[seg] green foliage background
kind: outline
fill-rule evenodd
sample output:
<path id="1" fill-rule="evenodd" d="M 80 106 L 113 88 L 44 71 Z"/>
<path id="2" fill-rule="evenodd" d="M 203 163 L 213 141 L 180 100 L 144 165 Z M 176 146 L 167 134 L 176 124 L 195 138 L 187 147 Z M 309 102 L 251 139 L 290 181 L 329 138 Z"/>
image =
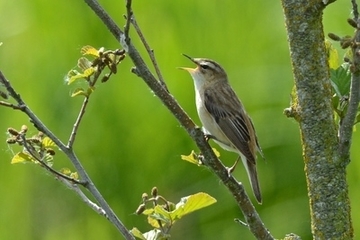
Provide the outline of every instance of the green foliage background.
<path id="1" fill-rule="evenodd" d="M 243 182 L 266 225 L 275 237 L 279 238 L 290 232 L 297 233 L 305 239 L 310 239 L 310 220 L 298 125 L 294 120 L 286 119 L 282 112 L 289 104 L 293 83 L 283 15 L 280 1 L 227 1 L 185 0 L 179 1 L 159 0 L 155 1 L 134 1 L 133 6 L 137 19 L 149 43 L 154 50 L 170 91 L 195 121 L 199 123 L 195 108 L 192 78 L 175 67 L 194 65 L 180 54 L 186 53 L 194 57 L 205 57 L 217 60 L 227 71 L 230 81 L 252 117 L 267 161 L 257 160 L 263 196 L 263 205 L 257 205 L 251 193 L 248 180 L 242 167 L 238 167 L 235 173 L 236 177 Z M 121 65 L 118 73 L 105 84 L 99 85 L 92 97 L 74 147 L 83 164 L 104 196 L 128 228 L 135 226 L 144 231 L 149 230 L 145 217 L 132 214 L 139 204 L 142 192 L 149 192 L 153 186 L 157 186 L 161 194 L 176 203 L 181 197 L 202 191 L 207 192 L 218 200 L 217 204 L 185 217 L 174 226 L 171 239 L 253 239 L 246 228 L 235 223 L 234 218 L 242 218 L 241 213 L 231 196 L 213 175 L 207 170 L 180 160 L 180 154 L 187 154 L 196 147 L 174 118 L 141 80 L 129 71 L 132 65 L 130 59 L 126 59 Z M 68 137 L 82 102 L 82 98 L 70 98 L 71 88 L 64 83 L 64 77 L 69 70 L 75 67 L 82 46 L 89 45 L 114 49 L 119 47 L 118 43 L 83 1 L 0 0 L 0 42 L 4 42 L 0 49 L 0 69 L 12 83 L 35 113 L 65 142 Z M 2 134 L 0 148 L 0 239 L 121 239 L 120 235 L 108 221 L 91 210 L 73 193 L 36 165 L 10 165 L 12 150 L 5 144 L 7 127 L 19 128 L 23 124 L 31 125 L 22 113 L 0 107 L 0 127 Z M 353 29 L 346 24 L 346 18 L 350 16 L 350 4 L 346 1 L 338 1 L 325 11 L 324 22 L 326 33 L 331 31 L 341 35 L 352 34 Z M 355 200 L 360 198 L 359 185 L 359 135 L 357 131 L 354 135 L 352 158 L 348 172 L 349 187 L 353 213 L 359 213 L 360 207 Z M 125 12 L 124 1 L 100 1 L 121 27 L 125 24 L 122 16 Z M 55 160 L 55 168 L 72 167 L 62 154 L 58 153 Z M 225 152 L 215 145 L 221 153 L 221 159 L 230 166 L 236 158 L 235 154 Z M 355 232 L 360 226 L 360 214 L 353 214 Z M 133 42 L 143 52 L 145 51 L 131 28 Z M 36 133 L 36 129 L 30 128 L 30 133 Z"/>

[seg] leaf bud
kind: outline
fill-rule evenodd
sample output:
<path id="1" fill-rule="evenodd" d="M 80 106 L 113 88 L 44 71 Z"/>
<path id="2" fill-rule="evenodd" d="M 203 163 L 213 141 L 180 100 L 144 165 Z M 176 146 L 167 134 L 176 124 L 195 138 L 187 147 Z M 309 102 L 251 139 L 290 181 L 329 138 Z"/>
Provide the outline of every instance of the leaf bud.
<path id="1" fill-rule="evenodd" d="M 140 204 L 138 208 L 137 208 L 135 213 L 139 215 L 143 213 L 144 211 L 145 209 L 146 211 L 146 207 L 145 204 Z"/>
<path id="2" fill-rule="evenodd" d="M 355 28 L 357 28 L 357 24 L 355 20 L 350 18 L 348 18 L 347 21 L 349 24 L 350 25 Z"/>
<path id="3" fill-rule="evenodd" d="M 19 134 L 19 133 L 16 129 L 12 128 L 8 128 L 7 131 L 8 133 L 14 136 L 18 136 Z"/>
<path id="4" fill-rule="evenodd" d="M 339 36 L 333 33 L 329 33 L 328 36 L 329 38 L 335 41 L 340 41 L 341 39 Z"/>
<path id="5" fill-rule="evenodd" d="M 29 128 L 25 125 L 22 125 L 21 129 L 21 133 L 26 133 L 28 129 Z"/>
<path id="6" fill-rule="evenodd" d="M 145 202 L 148 198 L 148 194 L 147 193 L 143 193 L 142 196 L 142 201 Z"/>
<path id="7" fill-rule="evenodd" d="M 156 197 L 158 195 L 158 191 L 157 187 L 153 187 L 151 191 L 151 195 L 154 197 Z"/>

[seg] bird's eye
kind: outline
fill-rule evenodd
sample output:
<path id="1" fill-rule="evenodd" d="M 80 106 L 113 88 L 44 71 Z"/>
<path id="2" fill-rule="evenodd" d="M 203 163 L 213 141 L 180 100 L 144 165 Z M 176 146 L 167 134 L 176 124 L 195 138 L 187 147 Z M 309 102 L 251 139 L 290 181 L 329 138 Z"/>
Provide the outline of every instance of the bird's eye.
<path id="1" fill-rule="evenodd" d="M 200 67 L 203 69 L 209 69 L 209 65 L 205 64 L 200 64 Z"/>

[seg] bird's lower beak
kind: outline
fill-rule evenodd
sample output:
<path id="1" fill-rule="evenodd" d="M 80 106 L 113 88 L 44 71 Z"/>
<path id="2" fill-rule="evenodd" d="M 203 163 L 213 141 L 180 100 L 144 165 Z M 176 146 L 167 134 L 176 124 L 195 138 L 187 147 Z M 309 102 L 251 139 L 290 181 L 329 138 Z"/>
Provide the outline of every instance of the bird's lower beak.
<path id="1" fill-rule="evenodd" d="M 180 67 L 177 68 L 183 70 L 190 72 L 188 73 L 191 73 L 195 71 L 195 69 L 194 68 Z"/>

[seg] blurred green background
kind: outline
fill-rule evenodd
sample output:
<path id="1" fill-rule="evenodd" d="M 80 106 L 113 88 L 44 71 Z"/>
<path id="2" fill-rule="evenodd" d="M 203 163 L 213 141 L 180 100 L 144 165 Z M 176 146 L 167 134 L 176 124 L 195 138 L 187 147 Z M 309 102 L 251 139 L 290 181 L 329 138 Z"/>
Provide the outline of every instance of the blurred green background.
<path id="1" fill-rule="evenodd" d="M 264 222 L 274 236 L 279 238 L 292 231 L 306 239 L 311 239 L 309 210 L 298 125 L 295 121 L 284 116 L 283 109 L 289 106 L 290 94 L 293 84 L 284 19 L 280 1 L 227 1 L 185 0 L 180 1 L 158 0 L 154 1 L 134 1 L 133 6 L 137 20 L 154 52 L 171 93 L 194 120 L 199 124 L 194 102 L 193 82 L 188 73 L 177 70 L 179 66 L 194 66 L 180 53 L 186 53 L 194 57 L 205 57 L 215 59 L 226 69 L 231 83 L 245 105 L 255 124 L 260 142 L 267 160 L 258 159 L 258 168 L 263 196 L 263 205 L 256 205 L 243 166 L 237 168 L 235 175 L 243 183 Z M 150 229 L 144 216 L 137 216 L 133 214 L 141 199 L 141 194 L 157 186 L 161 194 L 176 203 L 181 197 L 202 191 L 207 192 L 218 200 L 216 204 L 185 217 L 175 225 L 171 233 L 174 239 L 254 239 L 248 230 L 234 222 L 234 218 L 244 219 L 230 194 L 209 171 L 181 160 L 179 156 L 198 149 L 175 119 L 141 80 L 128 70 L 133 66 L 129 58 L 121 64 L 118 73 L 105 84 L 99 85 L 92 97 L 74 147 L 78 156 L 99 189 L 123 222 L 129 229 L 135 226 L 144 232 Z M 0 69 L 11 82 L 31 108 L 53 132 L 66 142 L 82 102 L 82 98 L 71 98 L 70 93 L 74 86 L 67 86 L 64 81 L 65 74 L 75 66 L 82 46 L 89 45 L 111 49 L 119 48 L 119 44 L 83 1 L 0 0 L 0 42 L 4 42 L 0 49 Z M 23 124 L 29 124 L 31 134 L 37 133 L 24 114 L 0 106 L 1 125 L 0 167 L 0 239 L 123 239 L 108 221 L 91 210 L 73 193 L 37 166 L 29 164 L 10 165 L 12 151 L 17 152 L 19 148 L 12 149 L 5 143 L 7 127 L 19 128 Z M 325 9 L 324 24 L 326 33 L 334 32 L 340 35 L 352 34 L 353 30 L 345 21 L 350 15 L 350 2 L 339 1 Z M 359 185 L 359 133 L 355 131 L 353 144 L 352 161 L 348 170 L 349 187 L 353 213 L 360 212 L 360 206 L 355 200 L 360 198 Z M 124 1 L 101 0 L 102 4 L 121 27 L 124 23 Z M 55 160 L 55 168 L 72 167 L 69 161 L 59 152 Z M 225 152 L 215 145 L 221 153 L 221 159 L 230 166 L 236 158 L 235 154 Z M 133 43 L 145 54 L 143 47 L 131 28 Z M 355 232 L 360 226 L 360 214 L 353 214 Z"/>

